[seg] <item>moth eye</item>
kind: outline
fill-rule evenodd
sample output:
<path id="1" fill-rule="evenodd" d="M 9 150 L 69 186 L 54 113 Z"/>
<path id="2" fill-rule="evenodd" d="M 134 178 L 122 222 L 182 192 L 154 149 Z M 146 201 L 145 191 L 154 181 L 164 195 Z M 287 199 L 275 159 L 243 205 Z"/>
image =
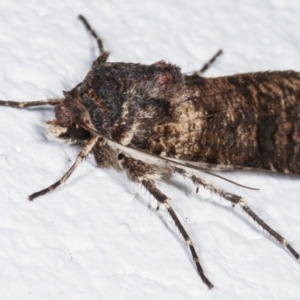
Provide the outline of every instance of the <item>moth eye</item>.
<path id="1" fill-rule="evenodd" d="M 122 153 L 121 152 L 118 156 L 118 160 L 123 160 L 125 157 L 126 156 Z"/>
<path id="2" fill-rule="evenodd" d="M 74 124 L 73 124 L 69 126 L 67 130 L 67 135 L 68 133 L 70 137 L 76 140 L 86 140 L 90 138 L 90 132 Z"/>

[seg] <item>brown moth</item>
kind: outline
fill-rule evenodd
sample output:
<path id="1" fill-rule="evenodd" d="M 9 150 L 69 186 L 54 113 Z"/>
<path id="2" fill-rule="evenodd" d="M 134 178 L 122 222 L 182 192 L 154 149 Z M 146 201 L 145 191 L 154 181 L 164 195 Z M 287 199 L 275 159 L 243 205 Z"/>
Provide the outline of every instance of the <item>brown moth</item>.
<path id="1" fill-rule="evenodd" d="M 190 238 L 171 206 L 171 200 L 157 188 L 157 181 L 173 174 L 178 173 L 190 179 L 197 187 L 202 186 L 228 200 L 233 206 L 237 205 L 258 224 L 285 247 L 300 262 L 300 256 L 282 236 L 271 228 L 254 212 L 248 207 L 242 197 L 227 192 L 214 186 L 200 177 L 199 170 L 209 173 L 214 170 L 224 170 L 253 168 L 300 175 L 300 74 L 294 71 L 249 73 L 215 78 L 205 78 L 201 75 L 219 55 L 220 51 L 198 72 L 188 75 L 181 73 L 180 67 L 161 61 L 149 65 L 107 62 L 109 54 L 104 48 L 101 40 L 82 15 L 78 17 L 97 41 L 100 53 L 83 81 L 69 91 L 65 91 L 62 98 L 26 102 L 0 101 L 0 105 L 21 108 L 44 105 L 54 105 L 55 119 L 47 122 L 50 132 L 60 139 L 73 143 L 81 144 L 82 148 L 73 165 L 60 180 L 48 187 L 29 196 L 29 201 L 48 193 L 66 181 L 77 167 L 89 153 L 93 153 L 99 167 L 110 168 L 125 172 L 130 180 L 140 183 L 157 201 L 165 207 L 189 247 L 199 275 L 209 289 L 214 286 L 205 275 L 198 256 Z"/>

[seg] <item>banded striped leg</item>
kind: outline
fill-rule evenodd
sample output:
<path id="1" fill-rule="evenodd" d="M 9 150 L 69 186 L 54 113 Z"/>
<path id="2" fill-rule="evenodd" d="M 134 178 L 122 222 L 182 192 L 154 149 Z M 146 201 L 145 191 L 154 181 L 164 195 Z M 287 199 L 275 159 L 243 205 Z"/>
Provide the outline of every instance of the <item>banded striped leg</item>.
<path id="1" fill-rule="evenodd" d="M 104 51 L 103 43 L 101 39 L 90 25 L 89 23 L 84 16 L 80 15 L 77 17 L 82 21 L 86 28 L 95 39 L 96 39 L 100 53 L 101 55 Z"/>
<path id="2" fill-rule="evenodd" d="M 148 180 L 142 180 L 142 184 L 146 189 L 148 191 L 152 194 L 157 201 L 165 206 L 167 210 L 184 239 L 189 247 L 199 275 L 204 283 L 206 284 L 209 289 L 213 288 L 213 285 L 205 275 L 199 259 L 192 241 L 181 223 L 170 204 L 170 199 L 169 199 L 162 193 L 156 187 L 154 183 Z"/>
<path id="3" fill-rule="evenodd" d="M 222 54 L 223 54 L 223 51 L 221 49 L 206 63 L 205 63 L 203 67 L 198 71 L 194 72 L 191 76 L 192 77 L 202 77 L 203 73 L 208 70 L 218 57 Z"/>
<path id="4" fill-rule="evenodd" d="M 239 205 L 242 209 L 247 214 L 259 225 L 266 231 L 282 245 L 286 247 L 291 254 L 295 257 L 298 262 L 300 262 L 300 256 L 285 239 L 268 225 L 249 207 L 248 207 L 243 198 L 237 195 L 229 193 L 223 190 L 218 188 L 206 181 L 192 174 L 192 175 L 188 174 L 185 170 L 179 168 L 175 170 L 182 175 L 188 177 L 193 181 L 196 186 L 202 185 L 203 187 L 208 189 L 218 195 L 219 195 L 226 200 L 232 203 L 234 208 L 235 205 Z"/>
<path id="5" fill-rule="evenodd" d="M 83 149 L 81 150 L 74 163 L 71 167 L 65 174 L 62 178 L 50 186 L 40 191 L 34 193 L 27 198 L 31 201 L 38 197 L 43 195 L 53 190 L 66 181 L 75 170 L 78 166 L 87 156 L 92 150 L 96 143 L 99 138 L 98 136 L 90 139 Z"/>
<path id="6" fill-rule="evenodd" d="M 19 108 L 26 108 L 34 106 L 52 105 L 54 106 L 60 103 L 63 99 L 64 98 L 56 98 L 58 99 L 53 99 L 39 100 L 27 102 L 21 102 L 6 100 L 0 100 L 0 106 L 5 106 Z"/>
<path id="7" fill-rule="evenodd" d="M 107 61 L 109 54 L 109 52 L 105 51 L 104 48 L 102 40 L 97 34 L 93 28 L 91 27 L 89 23 L 84 16 L 80 15 L 78 17 L 83 23 L 85 27 L 96 40 L 97 42 L 100 53 L 100 55 L 93 63 L 93 67 L 99 64 L 105 63 Z"/>
<path id="8" fill-rule="evenodd" d="M 151 165 L 141 161 L 128 157 L 125 154 L 121 153 L 118 156 L 118 160 L 126 172 L 129 179 L 135 182 L 141 183 L 152 196 L 157 200 L 158 204 L 161 204 L 165 206 L 170 215 L 190 249 L 191 252 L 199 274 L 202 280 L 207 286 L 210 290 L 213 286 L 212 283 L 206 277 L 202 268 L 198 257 L 196 251 L 190 238 L 186 231 L 182 225 L 174 211 L 170 205 L 170 201 L 156 186 L 154 182 L 161 179 L 163 175 L 169 175 L 175 171 L 167 167 L 163 169 L 155 165 Z"/>

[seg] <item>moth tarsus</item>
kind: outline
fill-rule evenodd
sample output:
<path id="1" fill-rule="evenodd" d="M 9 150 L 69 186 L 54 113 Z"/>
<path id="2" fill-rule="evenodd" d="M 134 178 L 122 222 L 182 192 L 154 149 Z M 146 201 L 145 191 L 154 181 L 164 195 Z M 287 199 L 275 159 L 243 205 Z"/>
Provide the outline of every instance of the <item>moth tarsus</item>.
<path id="1" fill-rule="evenodd" d="M 55 106 L 55 119 L 47 122 L 50 133 L 72 144 L 77 143 L 83 146 L 74 163 L 60 180 L 46 188 L 29 196 L 30 201 L 53 190 L 66 181 L 88 154 L 93 153 L 98 166 L 126 172 L 129 179 L 142 185 L 157 201 L 158 205 L 164 205 L 190 250 L 199 276 L 208 288 L 213 288 L 212 284 L 205 274 L 191 239 L 171 206 L 171 201 L 157 186 L 158 181 L 175 173 L 188 178 L 195 184 L 197 194 L 200 185 L 219 195 L 231 203 L 233 207 L 238 206 L 251 218 L 281 244 L 300 262 L 300 256 L 281 235 L 276 232 L 248 207 L 242 197 L 230 193 L 216 187 L 203 179 L 200 174 L 201 170 L 211 174 L 213 170 L 229 170 L 247 168 L 262 169 L 300 175 L 300 103 L 300 74 L 292 71 L 250 73 L 214 78 L 205 78 L 201 76 L 221 54 L 221 49 L 198 71 L 190 75 L 183 74 L 177 66 L 160 61 L 150 65 L 127 63 L 107 63 L 109 53 L 104 50 L 102 41 L 84 17 L 80 15 L 79 18 L 97 42 L 100 54 L 93 63 L 91 69 L 82 82 L 69 91 L 64 92 L 61 98 L 28 102 L 0 101 L 0 105 L 19 108 L 46 105 Z"/>

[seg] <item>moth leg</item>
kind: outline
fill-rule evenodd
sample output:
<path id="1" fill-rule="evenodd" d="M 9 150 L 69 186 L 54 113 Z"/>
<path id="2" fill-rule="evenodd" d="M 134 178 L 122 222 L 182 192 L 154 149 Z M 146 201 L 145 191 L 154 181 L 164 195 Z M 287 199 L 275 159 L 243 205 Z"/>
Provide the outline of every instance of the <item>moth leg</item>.
<path id="1" fill-rule="evenodd" d="M 228 192 L 218 188 L 206 181 L 197 176 L 188 174 L 182 169 L 176 170 L 183 175 L 190 177 L 193 182 L 196 186 L 202 185 L 202 186 L 219 195 L 226 200 L 227 200 L 233 204 L 233 208 L 235 205 L 239 205 L 243 211 L 247 214 L 259 225 L 266 231 L 282 245 L 286 247 L 291 254 L 295 257 L 298 262 L 300 262 L 300 256 L 294 249 L 286 240 L 286 239 L 274 230 L 268 225 L 249 207 L 248 207 L 243 198 L 237 195 L 229 193 Z"/>
<path id="2" fill-rule="evenodd" d="M 93 28 L 91 27 L 89 23 L 84 16 L 80 15 L 78 17 L 83 23 L 85 27 L 96 40 L 97 42 L 100 53 L 99 57 L 94 61 L 92 67 L 94 67 L 99 64 L 105 63 L 107 61 L 109 54 L 108 52 L 104 50 L 104 48 L 102 40 L 97 34 Z"/>
<path id="3" fill-rule="evenodd" d="M 103 43 L 101 39 L 90 25 L 89 23 L 84 16 L 80 15 L 78 17 L 83 23 L 85 27 L 96 40 L 97 42 L 100 53 L 101 55 L 104 51 Z"/>
<path id="4" fill-rule="evenodd" d="M 133 181 L 141 183 L 146 189 L 158 202 L 158 204 L 164 205 L 179 231 L 183 237 L 189 248 L 196 266 L 198 273 L 202 280 L 207 286 L 209 289 L 213 288 L 213 285 L 205 275 L 198 256 L 194 246 L 191 239 L 181 223 L 173 209 L 170 204 L 170 199 L 165 195 L 157 188 L 154 181 L 159 179 L 159 170 L 154 166 L 149 165 L 143 162 L 127 157 L 123 154 L 119 154 L 118 158 L 121 164 L 124 168 L 129 178 Z"/>
<path id="5" fill-rule="evenodd" d="M 77 157 L 74 163 L 71 167 L 64 175 L 61 179 L 56 182 L 48 187 L 40 191 L 34 193 L 27 198 L 31 201 L 38 197 L 43 195 L 51 191 L 52 191 L 67 180 L 74 171 L 83 160 L 93 149 L 99 137 L 97 136 L 92 138 L 91 138 L 86 145 L 80 152 Z"/>
<path id="6" fill-rule="evenodd" d="M 222 54 L 223 54 L 223 51 L 220 49 L 208 62 L 203 65 L 203 66 L 200 70 L 195 72 L 191 75 L 189 76 L 194 77 L 202 77 L 203 73 L 208 70 L 218 57 Z"/>
<path id="7" fill-rule="evenodd" d="M 0 106 L 5 106 L 19 108 L 26 108 L 34 106 L 52 105 L 54 106 L 60 103 L 63 99 L 64 98 L 56 98 L 58 99 L 53 99 L 39 100 L 27 102 L 21 102 L 6 100 L 0 100 Z"/>
<path id="8" fill-rule="evenodd" d="M 160 190 L 156 188 L 155 184 L 151 181 L 143 180 L 142 185 L 154 196 L 157 201 L 165 206 L 169 214 L 173 220 L 176 226 L 186 242 L 188 246 L 193 257 L 194 262 L 195 262 L 198 273 L 202 280 L 207 286 L 209 289 L 213 288 L 213 285 L 205 275 L 202 267 L 201 266 L 199 258 L 196 252 L 195 248 L 191 239 L 184 228 L 173 209 L 170 204 L 170 199 L 167 198 L 167 196 L 160 192 Z"/>

